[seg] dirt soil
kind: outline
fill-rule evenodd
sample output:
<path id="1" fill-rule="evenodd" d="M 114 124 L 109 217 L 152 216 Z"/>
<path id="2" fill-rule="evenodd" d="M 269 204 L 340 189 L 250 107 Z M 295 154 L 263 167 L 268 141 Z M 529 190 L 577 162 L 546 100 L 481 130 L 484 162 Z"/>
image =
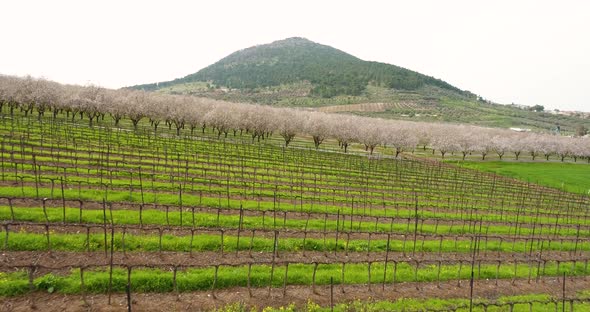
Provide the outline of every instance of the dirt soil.
<path id="1" fill-rule="evenodd" d="M 251 252 L 243 251 L 238 253 L 234 252 L 227 252 L 223 254 L 219 252 L 181 253 L 173 252 L 131 252 L 127 253 L 117 252 L 113 253 L 113 265 L 117 267 L 150 267 L 163 268 L 176 266 L 180 268 L 187 267 L 234 266 L 253 264 L 275 264 L 280 265 L 287 263 L 318 263 L 322 264 L 331 263 L 365 263 L 372 262 L 377 263 L 385 261 L 386 253 L 370 253 L 362 252 L 346 254 L 342 252 L 338 253 L 310 252 L 293 252 L 277 253 L 274 258 L 272 252 Z M 104 252 L 2 252 L 0 256 L 0 270 L 5 271 L 18 270 L 32 266 L 37 267 L 36 276 L 49 272 L 66 274 L 73 268 L 86 267 L 90 268 L 110 266 L 110 252 L 106 257 Z M 421 265 L 438 265 L 439 261 L 443 265 L 462 263 L 464 265 L 471 263 L 472 255 L 468 253 L 444 253 L 440 255 L 433 253 L 416 253 L 415 255 L 391 252 L 388 256 L 389 264 L 395 261 L 409 263 L 413 265 L 417 262 Z M 519 265 L 527 266 L 532 261 L 540 259 L 536 257 L 530 257 L 526 254 L 517 254 L 505 253 L 501 254 L 487 255 L 481 254 L 475 258 L 476 266 L 481 260 L 481 264 L 513 263 L 517 261 Z M 545 254 L 541 259 L 547 261 L 569 261 L 574 260 L 587 263 L 588 259 L 587 255 L 580 257 L 574 257 L 567 253 L 554 252 Z M 533 262 L 531 270 L 535 270 L 536 266 Z"/>
<path id="2" fill-rule="evenodd" d="M 223 290 L 183 293 L 131 293 L 132 311 L 204 311 L 222 307 L 230 303 L 238 302 L 250 307 L 262 308 L 268 306 L 279 307 L 294 303 L 301 308 L 310 300 L 323 306 L 330 306 L 330 286 L 317 286 L 314 292 L 310 286 L 289 286 L 285 289 L 281 288 L 264 288 L 252 289 L 252 297 L 246 288 L 235 288 Z M 415 298 L 419 299 L 438 298 L 469 298 L 470 289 L 468 281 L 463 281 L 459 286 L 456 281 L 441 283 L 401 283 L 394 286 L 386 285 L 384 289 L 381 284 L 363 285 L 333 286 L 333 303 L 349 302 L 357 299 L 370 301 L 395 300 L 402 298 Z M 127 311 L 127 296 L 123 293 L 113 294 L 111 304 L 108 303 L 108 295 L 74 295 L 52 294 L 38 292 L 25 296 L 0 298 L 0 311 Z M 523 280 L 499 280 L 496 286 L 496 281 L 476 280 L 474 284 L 474 298 L 484 298 L 493 300 L 501 296 L 532 294 L 548 294 L 557 299 L 562 298 L 562 278 L 543 278 L 539 282 Z M 590 288 L 590 280 L 586 278 L 566 278 L 566 297 L 575 296 L 577 291 Z"/>

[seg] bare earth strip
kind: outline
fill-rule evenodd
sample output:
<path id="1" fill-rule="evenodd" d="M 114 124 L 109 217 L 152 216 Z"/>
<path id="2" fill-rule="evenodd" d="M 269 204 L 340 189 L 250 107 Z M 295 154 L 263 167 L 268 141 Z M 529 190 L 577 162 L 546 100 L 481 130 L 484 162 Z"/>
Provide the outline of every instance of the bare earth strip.
<path id="1" fill-rule="evenodd" d="M 383 263 L 387 257 L 389 263 L 396 262 L 418 263 L 422 266 L 429 264 L 434 265 L 439 264 L 443 265 L 472 262 L 473 257 L 468 253 L 444 253 L 440 254 L 432 253 L 405 253 L 391 252 L 387 256 L 385 252 L 368 253 L 364 252 L 337 253 L 311 252 L 293 252 L 277 253 L 274 257 L 272 252 L 251 252 L 243 251 L 238 253 L 234 252 L 227 252 L 223 254 L 219 252 L 182 253 L 176 252 L 131 252 L 127 253 L 117 252 L 113 253 L 113 266 L 152 267 L 164 268 L 168 266 L 189 267 L 234 266 L 245 266 L 249 264 L 274 264 L 281 265 L 286 263 L 325 264 L 354 263 Z M 0 266 L 4 271 L 17 270 L 31 266 L 38 266 L 37 274 L 43 274 L 49 272 L 56 272 L 67 273 L 71 268 L 84 267 L 104 267 L 110 264 L 110 254 L 106 257 L 104 252 L 55 252 L 23 251 L 21 252 L 3 252 L 0 256 Z M 527 263 L 537 260 L 548 261 L 575 261 L 586 264 L 589 258 L 587 253 L 575 255 L 565 252 L 547 252 L 540 258 L 536 255 L 530 256 L 526 254 L 500 253 L 481 254 L 474 259 L 475 263 L 489 264 L 517 262 L 528 267 Z M 529 268 L 534 271 L 536 266 Z"/>
<path id="2" fill-rule="evenodd" d="M 251 307 L 284 306 L 293 303 L 302 307 L 310 300 L 323 306 L 330 305 L 330 286 L 317 286 L 315 293 L 311 286 L 287 286 L 286 291 L 282 288 L 274 288 L 269 292 L 268 288 L 252 289 L 252 297 L 246 288 L 240 287 L 224 290 L 207 291 L 186 293 L 131 293 L 133 311 L 204 311 L 222 307 L 228 304 L 238 302 Z M 335 304 L 357 300 L 397 300 L 403 298 L 427 299 L 432 298 L 469 298 L 470 289 L 468 280 L 464 280 L 459 287 L 456 281 L 436 283 L 401 283 L 394 286 L 386 285 L 384 289 L 380 284 L 372 285 L 370 291 L 368 285 L 358 285 L 334 286 L 333 293 Z M 38 292 L 24 296 L 0 299 L 0 311 L 127 311 L 127 298 L 125 293 L 112 294 L 112 303 L 108 305 L 108 295 L 104 294 L 83 296 L 75 295 L 51 294 Z M 497 282 L 490 280 L 475 280 L 474 285 L 474 298 L 485 298 L 492 300 L 501 296 L 521 295 L 534 293 L 539 294 L 547 294 L 557 299 L 561 298 L 562 278 L 542 278 L 538 283 L 533 281 L 529 283 L 526 279 L 520 280 L 501 280 Z M 574 297 L 577 291 L 590 288 L 590 278 L 566 278 L 566 297 Z"/>

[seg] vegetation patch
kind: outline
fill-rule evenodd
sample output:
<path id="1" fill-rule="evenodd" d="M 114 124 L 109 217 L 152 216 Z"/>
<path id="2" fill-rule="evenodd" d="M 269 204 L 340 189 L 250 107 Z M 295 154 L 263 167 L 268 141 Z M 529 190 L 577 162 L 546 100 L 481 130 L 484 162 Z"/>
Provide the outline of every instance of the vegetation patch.
<path id="1" fill-rule="evenodd" d="M 536 184 L 543 185 L 561 190 L 583 194 L 590 194 L 590 166 L 583 163 L 578 164 L 572 163 L 546 162 L 515 162 L 499 161 L 477 162 L 466 161 L 464 162 L 453 162 L 458 165 L 467 168 L 491 172 Z"/>

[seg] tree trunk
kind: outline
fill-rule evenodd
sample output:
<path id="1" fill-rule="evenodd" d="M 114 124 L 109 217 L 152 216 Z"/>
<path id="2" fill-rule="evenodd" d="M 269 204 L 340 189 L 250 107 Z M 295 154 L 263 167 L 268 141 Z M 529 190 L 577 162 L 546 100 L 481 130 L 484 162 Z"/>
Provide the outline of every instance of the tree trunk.
<path id="1" fill-rule="evenodd" d="M 294 135 L 288 134 L 284 134 L 283 137 L 285 141 L 285 147 L 288 147 L 289 143 L 291 142 L 294 137 Z"/>
<path id="2" fill-rule="evenodd" d="M 320 144 L 322 143 L 323 139 L 321 137 L 317 136 L 313 136 L 314 144 L 316 149 L 318 149 Z"/>

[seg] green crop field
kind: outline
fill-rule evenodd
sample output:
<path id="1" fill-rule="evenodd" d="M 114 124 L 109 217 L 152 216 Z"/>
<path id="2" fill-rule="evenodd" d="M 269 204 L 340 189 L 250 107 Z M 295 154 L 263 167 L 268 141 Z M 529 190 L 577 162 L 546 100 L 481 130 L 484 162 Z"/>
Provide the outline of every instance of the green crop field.
<path id="1" fill-rule="evenodd" d="M 584 162 L 578 164 L 572 163 L 550 162 L 515 162 L 503 161 L 469 162 L 457 162 L 456 164 L 462 167 L 490 172 L 526 181 L 537 184 L 572 192 L 584 194 L 590 194 L 590 166 Z"/>
<path id="2" fill-rule="evenodd" d="M 287 149 L 281 136 L 274 134 L 255 141 L 249 133 L 221 136 L 209 127 L 195 131 L 163 125 L 156 132 L 146 117 L 136 127 L 125 117 L 117 124 L 106 114 L 92 124 L 65 111 L 39 116 L 0 108 L 0 248 L 0 309 L 17 306 L 42 310 L 86 309 L 99 308 L 148 310 L 165 306 L 171 310 L 260 311 L 374 311 L 391 310 L 422 311 L 552 311 L 564 309 L 588 311 L 590 291 L 588 260 L 590 255 L 589 182 L 590 166 L 584 163 L 467 161 L 442 162 L 429 156 L 426 150 L 393 158 L 391 149 L 380 147 L 370 156 L 360 144 L 354 144 L 343 154 L 336 141 L 328 139 L 316 150 L 310 137 L 295 137 Z"/>

